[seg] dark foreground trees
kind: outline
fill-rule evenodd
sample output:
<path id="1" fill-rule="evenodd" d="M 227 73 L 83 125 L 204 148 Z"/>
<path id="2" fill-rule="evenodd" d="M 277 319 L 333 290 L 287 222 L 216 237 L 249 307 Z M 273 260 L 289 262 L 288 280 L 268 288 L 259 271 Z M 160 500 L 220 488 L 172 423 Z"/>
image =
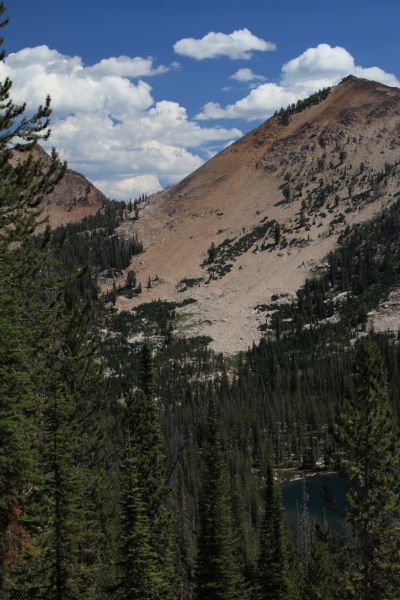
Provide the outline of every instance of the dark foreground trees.
<path id="1" fill-rule="evenodd" d="M 12 564 L 19 552 L 29 546 L 29 540 L 26 530 L 20 522 L 21 507 L 34 458 L 31 448 L 32 424 L 35 402 L 35 388 L 32 363 L 37 327 L 33 328 L 32 310 L 34 289 L 38 287 L 34 280 L 40 270 L 40 261 L 28 242 L 38 218 L 37 207 L 42 197 L 58 179 L 63 170 L 55 155 L 47 167 L 36 161 L 29 159 L 16 166 L 10 164 L 11 148 L 17 141 L 21 149 L 29 150 L 38 139 L 47 137 L 50 108 L 49 98 L 31 118 L 25 117 L 25 107 L 14 104 L 10 98 L 12 83 L 7 79 L 0 83 L 0 590 L 5 586 L 6 567 Z M 0 17 L 4 14 L 4 5 L 0 2 Z M 2 19 L 0 26 L 4 26 L 8 20 Z M 0 59 L 4 59 L 3 51 Z"/>
<path id="2" fill-rule="evenodd" d="M 226 468 L 223 450 L 218 411 L 214 397 L 210 401 L 206 430 L 206 437 L 203 453 L 204 470 L 202 478 L 202 486 L 199 504 L 199 527 L 198 550 L 195 597 L 199 600 L 233 600 L 243 598 L 243 584 L 234 547 Z"/>
<path id="3" fill-rule="evenodd" d="M 347 575 L 347 586 L 350 597 L 365 600 L 382 600 L 398 598 L 400 586 L 400 446 L 397 419 L 389 402 L 385 384 L 385 376 L 382 358 L 376 345 L 369 337 L 358 342 L 354 367 L 353 386 L 341 409 L 337 433 L 343 473 L 348 481 L 348 498 L 350 509 L 346 519 L 352 524 L 353 541 L 350 551 L 350 560 Z"/>
<path id="4" fill-rule="evenodd" d="M 165 506 L 167 491 L 165 484 L 165 458 L 163 453 L 158 411 L 154 391 L 154 386 L 152 356 L 150 348 L 146 342 L 141 350 L 140 365 L 140 388 L 133 391 L 126 404 L 125 418 L 126 426 L 125 456 L 123 465 L 121 499 L 121 540 L 119 556 L 119 581 L 118 588 L 121 599 L 173 600 L 176 596 L 176 583 L 173 564 L 174 538 L 170 516 Z"/>
<path id="5" fill-rule="evenodd" d="M 267 470 L 266 486 L 265 491 L 265 506 L 260 538 L 260 553 L 257 567 L 256 596 L 259 600 L 286 600 L 288 593 L 287 570 L 282 526 L 282 516 L 280 495 L 274 480 L 272 468 L 269 466 Z"/>
<path id="6" fill-rule="evenodd" d="M 49 136 L 50 99 L 31 116 L 26 116 L 26 106 L 14 104 L 11 99 L 12 83 L 7 79 L 0 84 L 0 596 L 7 599 L 92 598 L 101 561 L 99 525 L 95 523 L 96 508 L 101 504 L 99 496 L 101 466 L 99 452 L 102 394 L 96 387 L 100 380 L 102 367 L 96 359 L 88 308 L 76 295 L 72 284 L 73 276 L 62 278 L 57 275 L 54 256 L 48 245 L 50 234 L 47 230 L 40 244 L 32 239 L 41 220 L 41 202 L 65 173 L 65 167 L 53 152 L 50 161 L 36 160 L 30 152 L 40 140 Z M 17 147 L 19 161 L 11 160 Z M 1 2 L 0 15 L 5 12 Z"/>

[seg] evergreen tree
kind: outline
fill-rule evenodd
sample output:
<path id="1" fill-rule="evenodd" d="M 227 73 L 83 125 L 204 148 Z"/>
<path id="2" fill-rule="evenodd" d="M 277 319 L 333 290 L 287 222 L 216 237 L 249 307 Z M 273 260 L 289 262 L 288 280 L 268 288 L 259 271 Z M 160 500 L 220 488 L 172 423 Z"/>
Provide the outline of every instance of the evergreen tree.
<path id="1" fill-rule="evenodd" d="M 51 311 L 46 303 L 46 332 L 37 343 L 37 356 L 34 367 L 37 414 L 31 415 L 35 426 L 35 435 L 31 446 L 37 457 L 34 470 L 27 480 L 33 486 L 33 490 L 24 501 L 23 506 L 26 513 L 25 522 L 29 531 L 30 545 L 9 571 L 10 586 L 9 598 L 44 600 L 51 597 L 61 600 L 68 598 L 93 599 L 101 566 L 101 528 L 97 515 L 99 508 L 106 499 L 100 492 L 100 482 L 104 477 L 101 455 L 101 424 L 104 419 L 101 387 L 97 389 L 101 376 L 101 366 L 96 363 L 86 307 L 69 294 L 67 288 L 62 287 L 57 291 Z"/>
<path id="2" fill-rule="evenodd" d="M 99 526 L 95 506 L 100 506 L 105 499 L 99 497 L 101 475 L 99 426 L 101 419 L 101 367 L 96 359 L 88 310 L 74 292 L 73 278 L 60 279 L 51 247 L 51 234 L 47 228 L 39 242 L 32 237 L 41 219 L 41 202 L 66 172 L 54 151 L 50 160 L 35 159 L 32 151 L 39 140 L 49 138 L 50 99 L 31 117 L 25 116 L 25 105 L 17 106 L 10 99 L 12 82 L 8 79 L 0 85 L 0 393 L 0 595 L 8 599 L 83 598 L 93 597 L 100 558 Z M 10 160 L 17 150 L 18 160 Z M 0 3 L 0 14 L 5 7 Z"/>
<path id="3" fill-rule="evenodd" d="M 397 421 L 387 396 L 382 358 L 376 345 L 369 337 L 358 342 L 354 370 L 353 390 L 343 403 L 337 428 L 337 439 L 342 460 L 341 468 L 348 482 L 348 499 L 350 507 L 348 518 L 352 525 L 354 538 L 348 575 L 351 597 L 367 600 L 397 599 L 400 586 L 400 497 L 398 487 L 399 483 L 400 455 Z"/>
<path id="4" fill-rule="evenodd" d="M 152 402 L 147 403 L 151 406 L 154 405 L 155 384 L 154 380 L 153 365 L 152 352 L 149 343 L 145 342 L 141 350 L 139 374 L 140 378 L 140 387 L 141 391 L 148 399 L 152 399 Z M 156 426 L 154 429 L 154 433 L 157 438 L 160 436 Z M 154 411 L 151 411 L 150 419 L 155 419 Z"/>
<path id="5" fill-rule="evenodd" d="M 173 552 L 174 548 L 170 517 L 165 505 L 166 496 L 165 479 L 165 461 L 162 448 L 158 413 L 155 406 L 153 368 L 151 350 L 146 341 L 142 348 L 140 364 L 140 389 L 133 392 L 127 403 L 126 418 L 128 424 L 127 451 L 127 473 L 124 479 L 122 498 L 122 536 L 125 545 L 121 550 L 123 559 L 119 561 L 121 566 L 120 582 L 126 598 L 135 593 L 134 589 L 126 586 L 133 585 L 132 572 L 140 572 L 143 584 L 147 581 L 151 583 L 151 598 L 165 600 L 174 598 L 175 580 L 173 561 Z M 138 543 L 142 544 L 149 557 L 148 562 L 139 556 Z M 132 544 L 128 553 L 127 544 Z M 148 539 L 146 539 L 146 527 L 148 531 Z M 135 524 L 135 518 L 140 520 Z"/>
<path id="6" fill-rule="evenodd" d="M 275 486 L 272 467 L 268 466 L 265 493 L 265 510 L 264 521 L 261 529 L 260 542 L 260 551 L 258 563 L 256 587 L 258 600 L 286 600 L 288 596 L 288 591 L 286 567 L 286 560 L 283 540 L 281 507 L 280 496 Z"/>
<path id="7" fill-rule="evenodd" d="M 128 270 L 126 280 L 126 287 L 130 290 L 134 289 L 136 285 L 136 279 L 135 272 L 132 270 Z"/>
<path id="8" fill-rule="evenodd" d="M 122 498 L 121 517 L 120 556 L 119 562 L 120 576 L 119 593 L 118 597 L 122 600 L 152 600 L 159 597 L 158 592 L 161 586 L 160 575 L 157 569 L 156 557 L 151 542 L 150 521 L 148 515 L 148 508 L 139 482 L 137 449 L 131 443 L 128 436 L 122 481 L 121 500 Z"/>
<path id="9" fill-rule="evenodd" d="M 207 251 L 208 257 L 208 261 L 209 263 L 213 263 L 215 261 L 217 254 L 217 250 L 214 242 L 213 241 Z"/>
<path id="10" fill-rule="evenodd" d="M 312 546 L 312 536 L 313 532 L 312 521 L 309 508 L 309 495 L 306 486 L 306 478 L 303 476 L 302 485 L 302 497 L 301 510 L 298 506 L 297 515 L 296 531 L 297 537 L 297 547 L 300 554 L 305 560 L 309 558 Z"/>
<path id="11" fill-rule="evenodd" d="M 218 414 L 215 400 L 211 398 L 206 427 L 206 440 L 203 450 L 204 472 L 202 478 L 202 486 L 199 504 L 199 528 L 198 549 L 195 596 L 199 600 L 232 600 L 242 598 L 242 583 L 235 554 L 228 494 L 227 479 Z"/>
<path id="12" fill-rule="evenodd" d="M 12 567 L 20 554 L 30 547 L 29 536 L 26 528 L 21 521 L 24 517 L 22 503 L 32 482 L 31 476 L 35 469 L 35 456 L 30 444 L 36 434 L 31 418 L 35 408 L 35 387 L 32 359 L 35 353 L 35 342 L 37 330 L 33 313 L 32 294 L 36 292 L 38 285 L 36 279 L 43 265 L 35 248 L 28 243 L 32 233 L 37 225 L 40 211 L 38 207 L 44 195 L 50 191 L 63 175 L 64 169 L 54 152 L 48 165 L 39 160 L 34 160 L 29 152 L 40 139 L 47 139 L 49 134 L 50 98 L 30 118 L 26 114 L 26 106 L 13 103 L 11 97 L 12 81 L 7 78 L 0 85 L 0 595 L 3 589 L 5 570 Z M 3 18 L 6 7 L 0 2 L 0 27 L 4 27 L 9 20 Z M 17 145 L 21 159 L 17 164 L 11 162 L 12 154 Z M 0 61 L 5 58 L 3 49 L 0 53 Z"/>
<path id="13" fill-rule="evenodd" d="M 343 579 L 339 561 L 340 554 L 330 541 L 327 535 L 317 528 L 310 555 L 305 562 L 304 575 L 300 587 L 301 596 L 302 600 L 341 600 L 344 595 L 344 590 Z"/>
<path id="14" fill-rule="evenodd" d="M 277 246 L 280 242 L 281 240 L 281 227 L 279 223 L 280 222 L 276 222 L 274 228 L 274 242 Z M 286 189 L 286 188 L 287 187 L 283 188 Z"/>
<path id="15" fill-rule="evenodd" d="M 236 471 L 231 478 L 231 487 L 232 523 L 234 535 L 235 548 L 235 552 L 238 558 L 238 563 L 240 570 L 243 574 L 248 588 L 250 586 L 254 569 L 257 551 L 257 538 L 253 535 L 253 531 L 251 521 L 251 517 L 246 509 L 245 494 L 248 493 L 249 480 L 244 481 Z M 239 457 L 236 463 L 242 467 L 243 460 L 241 461 Z M 247 472 L 243 469 L 242 473 L 243 475 Z"/>

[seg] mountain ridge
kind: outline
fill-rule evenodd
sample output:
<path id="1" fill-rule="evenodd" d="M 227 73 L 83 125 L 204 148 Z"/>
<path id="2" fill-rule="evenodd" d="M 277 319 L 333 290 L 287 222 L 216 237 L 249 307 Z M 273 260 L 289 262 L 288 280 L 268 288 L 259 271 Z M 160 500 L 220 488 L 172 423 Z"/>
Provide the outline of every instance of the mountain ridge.
<path id="1" fill-rule="evenodd" d="M 54 228 L 67 223 L 71 223 L 79 221 L 85 217 L 93 215 L 103 207 L 107 199 L 103 193 L 81 173 L 68 168 L 63 178 L 55 187 L 44 199 L 42 206 L 44 214 L 48 218 L 50 226 Z M 38 144 L 28 153 L 36 160 L 40 160 L 45 164 L 49 162 L 50 158 L 46 151 Z M 12 159 L 14 163 L 25 159 L 28 155 L 24 152 L 14 151 Z"/>
<path id="2" fill-rule="evenodd" d="M 286 125 L 280 124 L 281 117 L 277 114 L 224 150 L 175 186 L 155 195 L 140 205 L 139 220 L 134 223 L 127 221 L 120 229 L 127 236 L 133 228 L 143 241 L 145 252 L 134 258 L 131 265 L 143 285 L 150 281 L 141 296 L 129 299 L 119 296 L 116 306 L 121 310 L 129 310 L 144 302 L 156 300 L 181 300 L 192 298 L 197 302 L 181 309 L 182 333 L 210 335 L 213 349 L 230 353 L 245 349 L 260 338 L 261 318 L 255 307 L 275 296 L 289 299 L 336 245 L 338 237 L 345 227 L 371 218 L 391 203 L 399 188 L 397 173 L 400 156 L 400 90 L 350 76 L 332 90 L 320 103 L 291 114 Z M 213 265 L 207 261 L 211 243 L 217 248 L 217 258 Z M 273 236 L 277 222 L 281 231 L 279 243 Z"/>

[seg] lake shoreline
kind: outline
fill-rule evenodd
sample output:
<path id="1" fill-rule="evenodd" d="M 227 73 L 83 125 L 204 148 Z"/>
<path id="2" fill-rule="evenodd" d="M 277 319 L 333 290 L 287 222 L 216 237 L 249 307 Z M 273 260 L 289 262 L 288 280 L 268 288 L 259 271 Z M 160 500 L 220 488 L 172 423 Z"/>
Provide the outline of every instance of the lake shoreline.
<path id="1" fill-rule="evenodd" d="M 292 482 L 301 480 L 304 478 L 312 478 L 316 476 L 324 476 L 337 475 L 340 473 L 336 470 L 330 469 L 309 469 L 311 470 L 292 468 L 294 469 L 283 469 L 279 470 L 279 477 L 282 484 L 286 484 Z"/>

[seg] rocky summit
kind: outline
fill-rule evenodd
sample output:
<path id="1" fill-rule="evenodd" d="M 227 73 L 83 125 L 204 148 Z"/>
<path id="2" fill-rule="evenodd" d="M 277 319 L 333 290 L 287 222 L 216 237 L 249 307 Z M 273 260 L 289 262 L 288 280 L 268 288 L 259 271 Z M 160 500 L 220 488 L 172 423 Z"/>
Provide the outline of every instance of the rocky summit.
<path id="1" fill-rule="evenodd" d="M 265 312 L 261 316 L 256 307 L 275 298 L 288 303 L 307 277 L 324 268 L 324 257 L 336 246 L 338 238 L 347 226 L 371 219 L 400 195 L 400 89 L 349 76 L 334 88 L 323 90 L 284 109 L 214 157 L 192 174 L 173 187 L 152 196 L 139 204 L 139 219 L 127 219 L 120 228 L 120 233 L 128 237 L 135 232 L 144 243 L 144 253 L 135 257 L 130 267 L 143 285 L 143 293 L 135 298 L 118 297 L 117 306 L 122 311 L 156 299 L 180 301 L 190 298 L 197 301 L 179 309 L 182 335 L 210 335 L 214 350 L 232 353 L 245 349 L 260 338 L 260 320 L 265 320 Z"/>

